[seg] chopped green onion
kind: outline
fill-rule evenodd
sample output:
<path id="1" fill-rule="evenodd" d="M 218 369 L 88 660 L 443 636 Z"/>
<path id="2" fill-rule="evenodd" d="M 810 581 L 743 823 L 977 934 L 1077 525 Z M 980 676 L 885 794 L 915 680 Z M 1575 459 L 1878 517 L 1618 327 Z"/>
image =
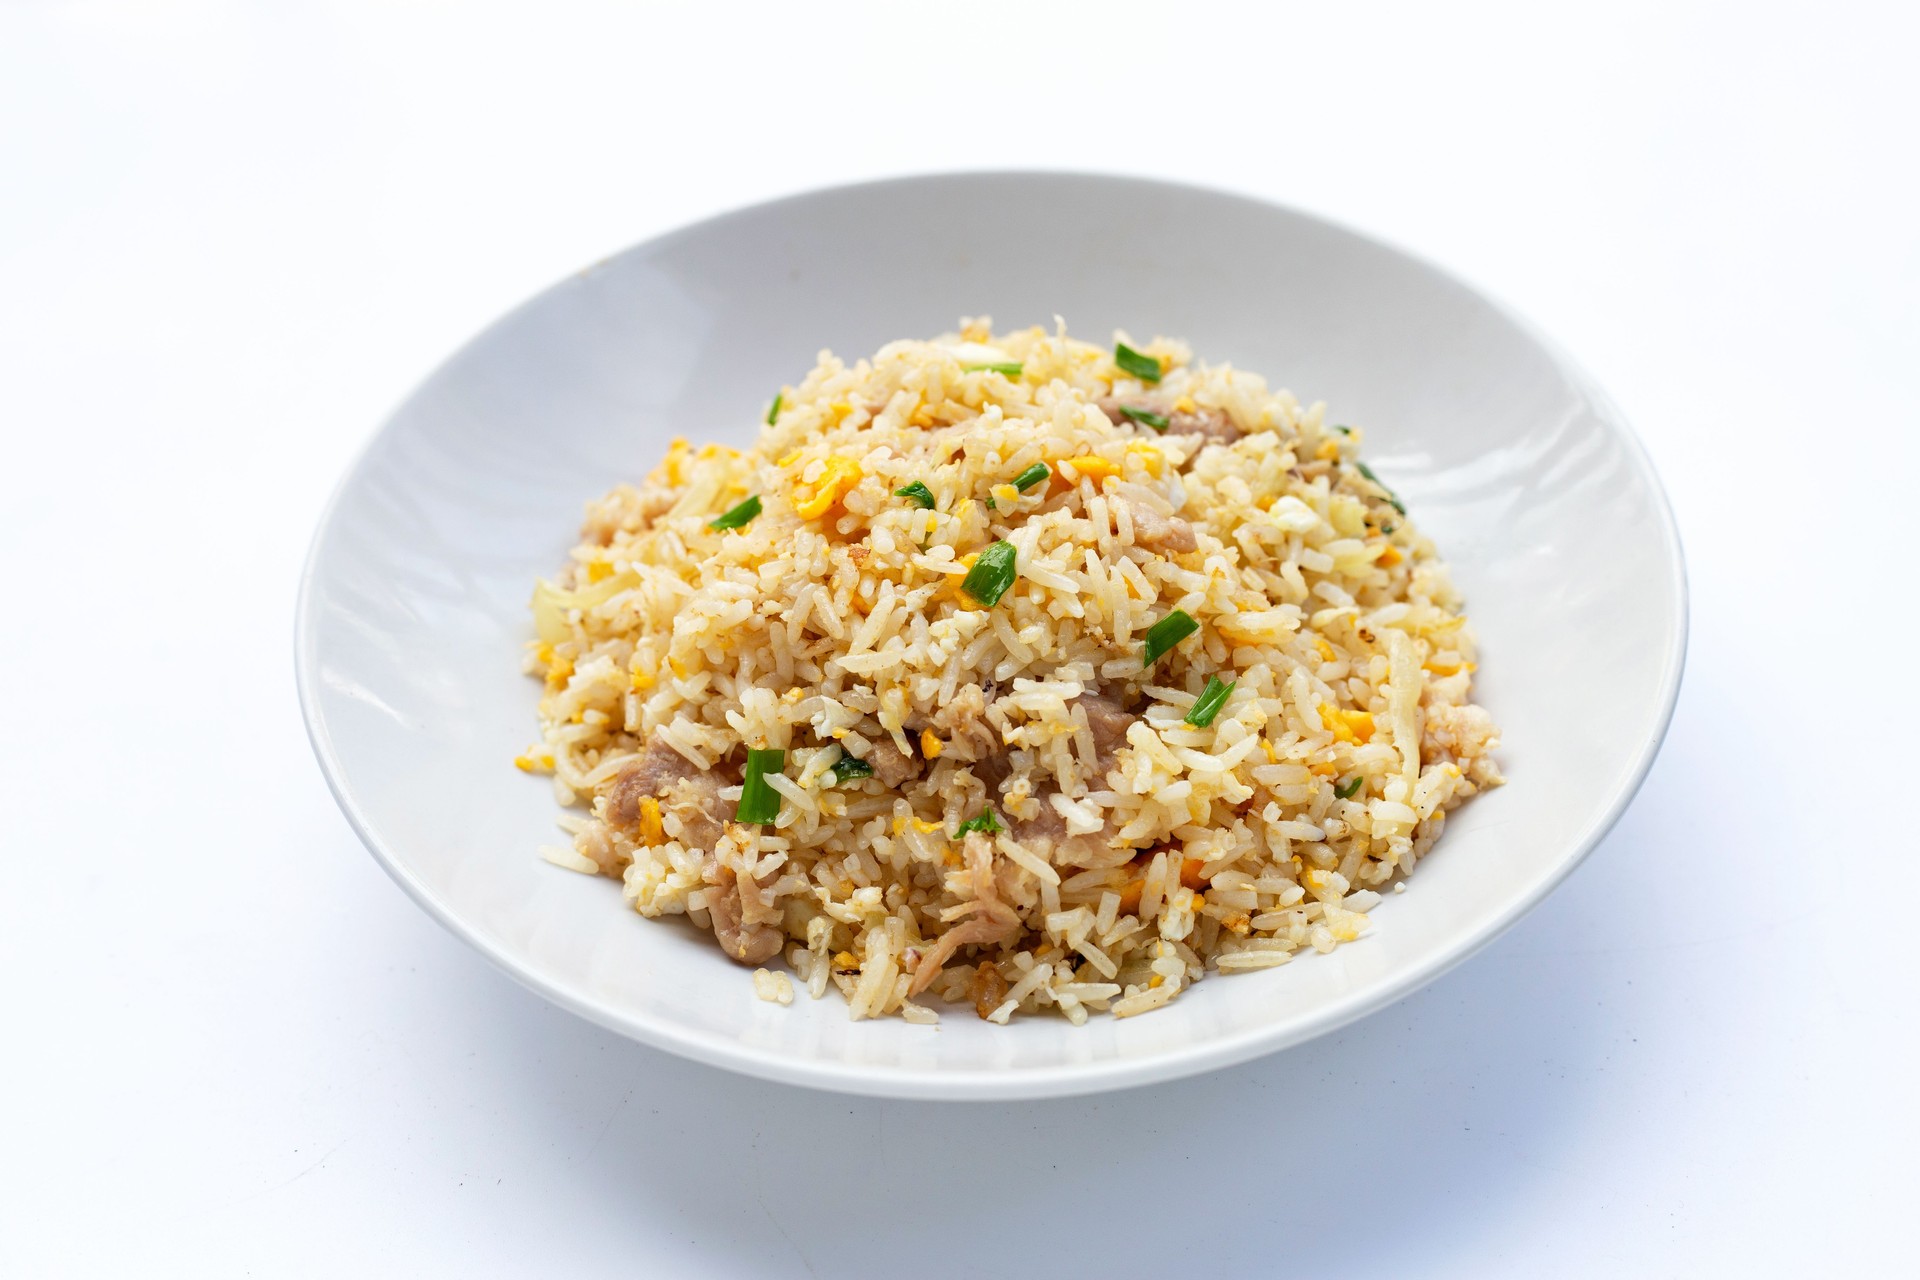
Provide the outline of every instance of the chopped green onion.
<path id="1" fill-rule="evenodd" d="M 1395 530 L 1395 525 L 1384 525 L 1382 528 L 1382 534 L 1390 536 Z"/>
<path id="2" fill-rule="evenodd" d="M 1131 421 L 1146 425 L 1158 432 L 1164 433 L 1171 422 L 1167 416 L 1146 410 L 1125 406 L 1119 406 L 1119 414 Z"/>
<path id="3" fill-rule="evenodd" d="M 924 483 L 916 481 L 894 491 L 895 496 L 906 498 L 918 507 L 930 510 L 936 507 L 936 497 Z"/>
<path id="4" fill-rule="evenodd" d="M 716 530 L 733 530 L 741 528 L 762 512 L 761 498 L 757 495 L 753 495 L 720 516 L 709 522 L 708 528 Z"/>
<path id="5" fill-rule="evenodd" d="M 1150 667 L 1162 656 L 1199 629 L 1199 624 L 1186 611 L 1175 609 L 1149 628 L 1145 634 L 1143 657 L 1143 667 Z"/>
<path id="6" fill-rule="evenodd" d="M 1024 364 L 1017 362 L 1006 362 L 1002 363 L 967 363 L 962 366 L 963 372 L 991 371 L 1010 378 L 1019 378 L 1022 374 Z"/>
<path id="7" fill-rule="evenodd" d="M 990 609 L 1012 584 L 1017 576 L 1016 560 L 1017 552 L 1013 544 L 1003 541 L 996 541 L 981 552 L 961 583 L 962 589 Z"/>
<path id="8" fill-rule="evenodd" d="M 1352 798 L 1364 783 L 1364 776 L 1357 775 L 1347 782 L 1335 788 L 1335 793 L 1337 797 L 1344 800 Z"/>
<path id="9" fill-rule="evenodd" d="M 784 392 L 776 394 L 765 419 L 766 424 L 770 426 L 774 424 L 783 407 Z"/>
<path id="10" fill-rule="evenodd" d="M 1052 474 L 1051 468 L 1046 463 L 1036 463 L 1019 474 L 1013 482 L 1015 487 L 1023 492 L 1050 478 Z"/>
<path id="11" fill-rule="evenodd" d="M 1115 362 L 1122 370 L 1135 376 L 1144 382 L 1157 384 L 1164 374 L 1158 359 L 1135 350 L 1123 343 L 1116 343 L 1114 356 Z"/>
<path id="12" fill-rule="evenodd" d="M 985 505 L 988 510 L 997 510 L 997 501 L 990 493 L 985 500 Z"/>
<path id="13" fill-rule="evenodd" d="M 843 785 L 850 780 L 872 776 L 874 772 L 873 766 L 865 760 L 849 756 L 844 756 L 827 771 L 834 786 Z"/>
<path id="14" fill-rule="evenodd" d="M 1237 681 L 1222 683 L 1217 676 L 1209 676 L 1207 683 L 1200 695 L 1184 718 L 1184 722 L 1193 726 L 1203 728 L 1209 727 L 1237 685 Z"/>
<path id="15" fill-rule="evenodd" d="M 1352 430 L 1351 426 L 1335 424 L 1333 429 L 1345 435 L 1352 435 Z"/>
<path id="16" fill-rule="evenodd" d="M 963 821 L 952 835 L 952 839 L 959 840 L 969 833 L 978 832 L 989 835 L 997 834 L 1005 830 L 990 806 L 983 809 L 981 813 L 972 818 Z"/>
<path id="17" fill-rule="evenodd" d="M 761 750 L 749 749 L 741 796 L 735 814 L 736 822 L 771 826 L 779 814 L 781 796 L 766 780 L 766 774 L 782 772 L 786 754 L 783 749 Z"/>
<path id="18" fill-rule="evenodd" d="M 1388 501 L 1403 517 L 1407 514 L 1406 508 L 1393 490 L 1386 486 L 1365 463 L 1356 461 L 1355 465 L 1361 474 L 1368 480 L 1385 492 Z"/>

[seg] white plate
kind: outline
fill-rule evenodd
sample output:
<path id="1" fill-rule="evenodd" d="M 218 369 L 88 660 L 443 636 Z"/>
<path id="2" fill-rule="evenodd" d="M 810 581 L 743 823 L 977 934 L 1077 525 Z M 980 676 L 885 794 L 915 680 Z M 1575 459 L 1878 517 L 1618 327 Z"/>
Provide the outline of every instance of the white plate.
<path id="1" fill-rule="evenodd" d="M 499 321 L 437 370 L 388 422 L 348 474 L 320 524 L 302 586 L 297 632 L 300 694 L 316 753 L 347 818 L 398 883 L 446 926 L 532 989 L 605 1026 L 667 1050 L 772 1079 L 859 1093 L 953 1099 L 1053 1096 L 1145 1083 L 1244 1060 L 1326 1032 L 1412 991 L 1487 944 L 1560 882 L 1618 818 L 1651 763 L 1678 693 L 1686 631 L 1684 568 L 1675 529 L 1655 474 L 1621 417 L 1578 369 L 1513 314 L 1420 260 L 1298 212 L 1227 194 L 1134 179 L 1033 173 L 935 176 L 832 189 L 735 212 L 650 241 L 562 282 Z M 519 674 L 532 582 L 562 564 L 587 499 L 652 467 L 672 434 L 746 445 L 773 390 L 805 373 L 822 347 L 855 358 L 894 338 L 949 330 L 964 312 L 1011 327 L 1066 317 L 1077 336 L 1103 342 L 1113 327 L 1186 337 L 1203 359 L 1249 368 L 1367 428 L 1367 457 L 1450 560 L 1484 647 L 1476 694 L 1503 726 L 1508 785 L 1462 808 L 1409 887 L 1377 908 L 1368 938 L 1272 971 L 1208 978 L 1169 1008 L 1129 1020 L 1024 1018 L 1002 1029 L 955 1010 L 936 1027 L 849 1021 L 837 995 L 784 1008 L 756 1000 L 748 976 L 687 926 L 645 920 L 623 907 L 618 885 L 544 864 L 533 850 L 556 839 L 548 780 L 518 774 L 510 760 L 536 736 L 537 684 Z"/>

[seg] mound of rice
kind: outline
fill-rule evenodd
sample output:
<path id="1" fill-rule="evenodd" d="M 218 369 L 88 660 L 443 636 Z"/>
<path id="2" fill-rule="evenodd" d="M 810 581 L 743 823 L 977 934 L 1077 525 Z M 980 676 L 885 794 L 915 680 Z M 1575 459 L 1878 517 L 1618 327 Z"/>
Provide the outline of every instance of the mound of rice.
<path id="1" fill-rule="evenodd" d="M 556 864 L 622 880 L 627 901 L 644 916 L 686 916 L 746 966 L 784 965 L 816 997 L 837 986 L 854 1016 L 934 1021 L 939 1002 L 962 1002 L 997 1023 L 1027 1012 L 1136 1014 L 1167 1004 L 1207 973 L 1262 969 L 1360 937 L 1383 890 L 1397 887 L 1439 836 L 1448 810 L 1498 780 L 1492 720 L 1468 699 L 1475 648 L 1444 567 L 1394 495 L 1356 458 L 1362 435 L 1231 367 L 1197 364 L 1177 340 L 1100 348 L 1037 328 L 995 337 L 984 320 L 953 335 L 893 343 L 850 367 L 826 352 L 801 384 L 781 392 L 753 449 L 675 442 L 652 475 L 590 504 L 581 543 L 554 582 L 538 584 L 528 672 L 544 677 L 542 740 L 517 763 L 553 775 L 571 845 L 542 850 Z M 1178 611 L 1198 625 L 1176 643 L 1148 664 L 1148 633 Z M 981 554 L 1016 571 L 1002 595 L 968 576 Z M 765 999 L 791 1001 L 787 974 L 761 968 L 753 985 Z M 749 806 L 771 822 L 738 822 L 750 748 L 757 752 Z"/>

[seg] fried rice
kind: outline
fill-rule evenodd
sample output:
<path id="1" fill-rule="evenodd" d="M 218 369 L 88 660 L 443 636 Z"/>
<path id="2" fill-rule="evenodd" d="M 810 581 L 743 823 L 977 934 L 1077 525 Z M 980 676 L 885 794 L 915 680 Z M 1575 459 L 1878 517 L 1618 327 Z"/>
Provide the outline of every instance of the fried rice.
<path id="1" fill-rule="evenodd" d="M 1039 327 L 996 336 L 980 319 L 931 341 L 899 341 L 850 366 L 826 352 L 799 385 L 781 390 L 749 450 L 675 440 L 654 472 L 589 504 L 581 541 L 555 579 L 537 585 L 527 671 L 544 679 L 540 740 L 516 763 L 552 777 L 571 842 L 541 851 L 555 864 L 621 880 L 628 904 L 645 917 L 684 916 L 754 974 L 762 998 L 791 1002 L 790 974 L 816 998 L 836 988 L 854 1016 L 931 1021 L 949 1004 L 1001 1023 L 1020 1013 L 1137 1015 L 1170 1002 L 1205 975 L 1267 968 L 1356 939 L 1439 837 L 1448 811 L 1499 780 L 1492 719 L 1470 700 L 1476 646 L 1444 566 L 1391 490 L 1357 457 L 1364 436 L 1247 372 L 1199 362 L 1175 339 L 1097 347 Z"/>

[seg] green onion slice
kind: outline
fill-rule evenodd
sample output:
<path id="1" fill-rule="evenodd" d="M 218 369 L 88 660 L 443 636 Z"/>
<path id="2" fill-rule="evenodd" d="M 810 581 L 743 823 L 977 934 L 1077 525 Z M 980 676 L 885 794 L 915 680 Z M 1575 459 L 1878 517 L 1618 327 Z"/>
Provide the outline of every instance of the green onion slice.
<path id="1" fill-rule="evenodd" d="M 1352 798 L 1363 784 L 1364 778 L 1358 774 L 1347 782 L 1335 788 L 1335 795 L 1343 800 Z"/>
<path id="2" fill-rule="evenodd" d="M 959 840 L 969 833 L 978 832 L 990 835 L 997 834 L 1004 830 L 993 809 L 989 806 L 983 809 L 981 813 L 972 818 L 963 821 L 952 835 L 952 839 Z"/>
<path id="3" fill-rule="evenodd" d="M 1372 483 L 1385 492 L 1387 500 L 1403 517 L 1407 514 L 1406 508 L 1394 492 L 1378 478 L 1367 464 L 1356 461 L 1355 465 L 1361 474 Z"/>
<path id="4" fill-rule="evenodd" d="M 844 785 L 848 781 L 873 775 L 874 771 L 873 766 L 865 760 L 849 756 L 843 756 L 828 772 L 834 786 Z"/>
<path id="5" fill-rule="evenodd" d="M 716 530 L 735 530 L 744 526 L 762 512 L 762 502 L 757 494 L 743 501 L 720 516 L 709 522 L 708 528 Z"/>
<path id="6" fill-rule="evenodd" d="M 934 494 L 924 483 L 916 481 L 894 491 L 895 495 L 905 498 L 917 506 L 928 510 L 935 509 L 936 501 Z"/>
<path id="7" fill-rule="evenodd" d="M 1157 384 L 1162 379 L 1162 368 L 1158 359 L 1137 351 L 1123 343 L 1116 343 L 1114 357 L 1119 368 L 1147 383 Z"/>
<path id="8" fill-rule="evenodd" d="M 770 407 L 765 420 L 766 424 L 770 426 L 774 424 L 783 407 L 784 393 L 777 393 Z"/>
<path id="9" fill-rule="evenodd" d="M 1146 425 L 1158 432 L 1164 433 L 1171 422 L 1167 416 L 1146 410 L 1125 406 L 1119 406 L 1119 414 L 1131 421 Z"/>
<path id="10" fill-rule="evenodd" d="M 1023 371 L 1023 364 L 1018 362 L 990 363 L 967 363 L 962 366 L 963 372 L 991 371 L 1010 378 L 1019 378 Z"/>
<path id="11" fill-rule="evenodd" d="M 1050 478 L 1052 474 L 1051 468 L 1046 463 L 1036 463 L 1020 473 L 1013 482 L 1015 487 L 1023 492 Z"/>
<path id="12" fill-rule="evenodd" d="M 1237 681 L 1222 683 L 1217 676 L 1210 676 L 1202 692 L 1184 718 L 1184 723 L 1201 728 L 1209 727 L 1237 685 Z"/>
<path id="13" fill-rule="evenodd" d="M 1010 542 L 996 541 L 981 552 L 975 563 L 962 581 L 962 589 L 990 609 L 995 604 L 1016 579 L 1016 549 Z"/>
<path id="14" fill-rule="evenodd" d="M 1176 609 L 1151 626 L 1145 634 L 1143 657 L 1143 667 L 1150 667 L 1161 657 L 1199 629 L 1199 623 L 1184 611 Z"/>
<path id="15" fill-rule="evenodd" d="M 742 791 L 736 812 L 736 822 L 771 826 L 779 814 L 781 796 L 765 779 L 769 773 L 780 773 L 784 768 L 786 754 L 783 749 L 759 750 L 749 749 Z"/>
<path id="16" fill-rule="evenodd" d="M 1352 435 L 1352 427 L 1345 425 L 1335 424 L 1333 429 L 1345 435 Z"/>

